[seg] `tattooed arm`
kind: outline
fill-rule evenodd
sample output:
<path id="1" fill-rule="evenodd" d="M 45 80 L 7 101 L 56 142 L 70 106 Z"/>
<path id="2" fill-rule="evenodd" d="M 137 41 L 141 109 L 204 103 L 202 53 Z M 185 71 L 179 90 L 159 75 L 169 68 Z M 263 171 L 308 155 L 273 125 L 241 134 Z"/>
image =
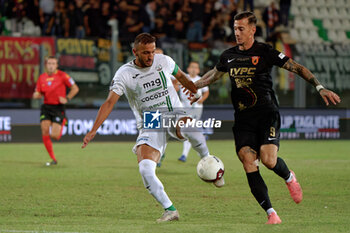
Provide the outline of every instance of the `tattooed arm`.
<path id="1" fill-rule="evenodd" d="M 315 87 L 318 85 L 321 85 L 319 81 L 317 79 L 311 72 L 311 71 L 307 69 L 307 68 L 291 59 L 289 59 L 283 66 L 282 68 L 297 74 L 307 81 Z"/>
<path id="2" fill-rule="evenodd" d="M 202 76 L 202 78 L 194 83 L 197 89 L 199 89 L 209 85 L 214 82 L 221 78 L 225 73 L 226 72 L 221 72 L 216 69 L 216 67 L 212 68 L 214 69 L 208 71 L 207 73 Z M 189 100 L 191 105 L 199 99 L 200 98 L 195 98 L 194 96 L 190 96 Z"/>
<path id="3" fill-rule="evenodd" d="M 323 87 L 317 78 L 313 75 L 309 69 L 291 59 L 290 59 L 281 67 L 287 70 L 297 74 L 300 76 L 315 87 L 323 99 L 327 106 L 329 105 L 329 101 L 333 103 L 335 105 L 341 101 L 340 97 L 335 93 Z"/>
<path id="4" fill-rule="evenodd" d="M 216 67 L 212 68 L 214 69 L 208 71 L 207 73 L 203 75 L 201 79 L 195 82 L 195 86 L 199 89 L 209 85 L 214 82 L 221 78 L 225 73 L 226 72 L 221 72 L 216 69 Z"/>

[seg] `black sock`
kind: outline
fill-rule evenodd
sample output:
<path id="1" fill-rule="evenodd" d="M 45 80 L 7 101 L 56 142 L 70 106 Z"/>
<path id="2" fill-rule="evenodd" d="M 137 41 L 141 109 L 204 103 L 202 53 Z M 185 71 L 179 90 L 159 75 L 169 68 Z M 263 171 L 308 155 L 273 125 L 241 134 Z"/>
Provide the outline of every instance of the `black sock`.
<path id="1" fill-rule="evenodd" d="M 287 166 L 283 159 L 279 157 L 277 158 L 277 162 L 274 168 L 270 169 L 272 170 L 278 175 L 281 177 L 285 180 L 287 180 L 290 176 L 290 171 Z"/>
<path id="2" fill-rule="evenodd" d="M 272 207 L 268 194 L 268 190 L 266 185 L 264 181 L 259 172 L 260 171 L 255 171 L 257 172 L 247 173 L 246 173 L 248 181 L 249 187 L 250 185 L 251 192 L 254 196 L 257 201 L 264 210 L 266 211 L 270 208 L 272 208 Z"/>

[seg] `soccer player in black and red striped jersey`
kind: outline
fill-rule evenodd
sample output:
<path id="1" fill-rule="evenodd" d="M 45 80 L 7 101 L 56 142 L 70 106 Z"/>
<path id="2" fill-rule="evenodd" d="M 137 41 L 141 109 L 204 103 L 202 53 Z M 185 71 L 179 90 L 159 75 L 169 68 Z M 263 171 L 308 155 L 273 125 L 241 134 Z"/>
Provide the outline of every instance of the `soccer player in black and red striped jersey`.
<path id="1" fill-rule="evenodd" d="M 339 96 L 331 90 L 326 89 L 308 69 L 294 61 L 290 58 L 266 44 L 258 42 L 254 39 L 257 19 L 252 12 L 241 12 L 234 17 L 234 28 L 237 45 L 223 52 L 217 65 L 203 76 L 202 79 L 195 82 L 196 88 L 201 88 L 210 84 L 221 78 L 225 73 L 229 74 L 232 86 L 231 96 L 233 105 L 235 110 L 235 123 L 233 129 L 236 147 L 236 151 L 245 171 L 252 194 L 260 205 L 266 212 L 268 216 L 267 224 L 280 224 L 281 220 L 273 208 L 269 198 L 267 187 L 259 171 L 259 161 L 282 178 L 286 183 L 292 198 L 296 203 L 302 202 L 302 189 L 296 178 L 294 172 L 289 169 L 283 159 L 277 156 L 279 145 L 279 141 L 280 119 L 279 108 L 272 86 L 271 68 L 275 65 L 295 73 L 314 86 L 326 104 L 331 103 L 335 105 L 341 101 Z M 192 102 L 197 101 L 193 97 Z"/>
<path id="2" fill-rule="evenodd" d="M 48 166 L 57 164 L 57 162 L 53 149 L 51 138 L 58 140 L 62 137 L 62 128 L 66 121 L 65 112 L 65 104 L 73 98 L 79 91 L 78 87 L 70 76 L 64 72 L 58 69 L 58 58 L 51 56 L 46 59 L 46 72 L 39 76 L 33 96 L 34 99 L 40 99 L 44 96 L 44 104 L 41 106 L 40 121 L 43 142 L 52 160 L 51 162 L 46 164 Z M 66 94 L 67 87 L 71 89 L 68 94 Z M 50 131 L 50 126 L 51 128 L 51 134 Z"/>

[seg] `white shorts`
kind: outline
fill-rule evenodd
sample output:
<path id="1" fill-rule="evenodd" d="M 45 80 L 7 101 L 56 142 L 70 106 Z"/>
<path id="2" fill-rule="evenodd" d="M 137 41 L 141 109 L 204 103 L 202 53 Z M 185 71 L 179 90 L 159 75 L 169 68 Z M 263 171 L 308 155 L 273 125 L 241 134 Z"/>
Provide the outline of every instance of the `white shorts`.
<path id="1" fill-rule="evenodd" d="M 134 145 L 132 150 L 135 155 L 136 153 L 137 147 L 142 144 L 146 144 L 150 146 L 159 151 L 161 156 L 165 153 L 165 151 L 169 137 L 172 137 L 180 141 L 183 141 L 187 139 L 181 139 L 177 137 L 175 132 L 175 128 L 171 128 L 168 130 L 164 129 L 156 130 L 147 130 L 142 128 L 141 130 L 140 128 L 139 134 L 136 141 L 136 144 Z"/>

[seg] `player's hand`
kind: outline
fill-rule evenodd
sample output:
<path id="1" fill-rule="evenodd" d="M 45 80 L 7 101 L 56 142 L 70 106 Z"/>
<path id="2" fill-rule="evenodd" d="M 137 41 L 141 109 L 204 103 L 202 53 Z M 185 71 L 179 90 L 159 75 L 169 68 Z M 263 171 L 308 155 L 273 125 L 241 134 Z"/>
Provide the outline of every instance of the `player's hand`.
<path id="1" fill-rule="evenodd" d="M 327 89 L 321 89 L 319 93 L 328 107 L 330 101 L 332 103 L 335 105 L 341 102 L 341 100 L 339 96 L 335 93 L 334 92 Z"/>
<path id="2" fill-rule="evenodd" d="M 64 97 L 60 96 L 59 97 L 59 102 L 62 104 L 66 104 L 68 101 L 68 99 Z"/>
<path id="3" fill-rule="evenodd" d="M 42 97 L 41 93 L 40 93 L 36 91 L 35 93 L 34 91 L 32 98 L 34 99 L 38 99 L 42 98 Z"/>
<path id="4" fill-rule="evenodd" d="M 83 143 L 82 148 L 85 148 L 91 140 L 95 137 L 96 133 L 95 131 L 91 131 L 87 133 L 83 140 Z"/>
<path id="5" fill-rule="evenodd" d="M 188 99 L 189 101 L 190 99 L 190 103 L 191 105 L 196 102 L 201 98 L 201 95 L 197 92 L 199 94 L 195 94 L 190 91 L 186 88 L 182 86 L 181 85 L 182 90 L 185 94 L 185 95 L 189 96 Z"/>
<path id="6" fill-rule="evenodd" d="M 195 93 L 195 94 L 190 92 L 190 97 L 188 98 L 190 101 L 190 103 L 191 105 L 196 102 L 200 99 L 201 99 L 202 96 L 201 95 L 199 92 Z"/>

